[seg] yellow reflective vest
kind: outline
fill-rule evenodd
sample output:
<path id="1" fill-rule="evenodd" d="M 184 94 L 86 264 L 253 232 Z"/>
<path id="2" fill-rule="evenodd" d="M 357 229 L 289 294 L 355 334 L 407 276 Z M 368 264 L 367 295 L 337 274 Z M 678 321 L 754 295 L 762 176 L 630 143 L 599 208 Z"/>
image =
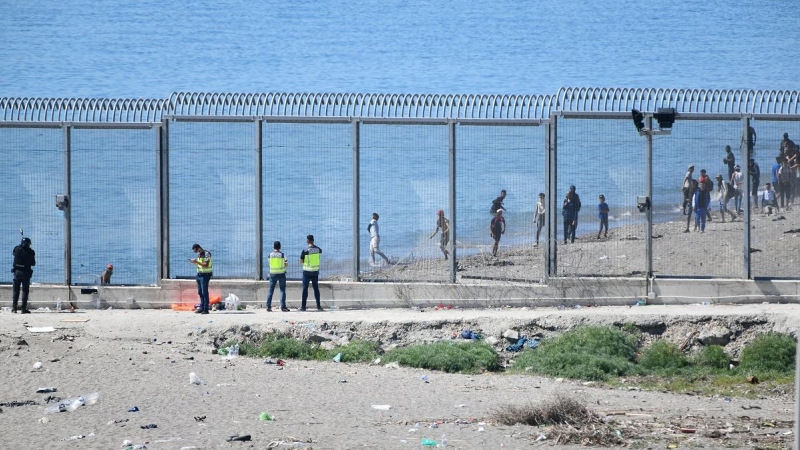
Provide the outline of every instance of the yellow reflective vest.
<path id="1" fill-rule="evenodd" d="M 315 246 L 307 248 L 305 255 L 303 259 L 303 270 L 310 272 L 318 272 L 320 268 L 320 263 L 321 249 Z"/>
<path id="2" fill-rule="evenodd" d="M 196 265 L 197 273 L 213 273 L 212 262 L 212 256 L 210 252 L 206 250 L 202 251 L 197 258 L 198 264 Z M 205 267 L 202 265 L 207 261 L 208 265 Z"/>
<path id="3" fill-rule="evenodd" d="M 284 254 L 280 252 L 275 251 L 269 254 L 269 264 L 270 274 L 284 274 L 286 271 L 286 260 Z"/>

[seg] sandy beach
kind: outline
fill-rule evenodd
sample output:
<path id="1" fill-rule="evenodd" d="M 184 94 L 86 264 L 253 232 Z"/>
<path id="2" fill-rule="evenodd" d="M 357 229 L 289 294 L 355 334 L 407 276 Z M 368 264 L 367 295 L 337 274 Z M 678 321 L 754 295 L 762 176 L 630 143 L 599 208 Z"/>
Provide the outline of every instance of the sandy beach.
<path id="1" fill-rule="evenodd" d="M 694 229 L 694 216 L 686 233 L 686 215 L 677 220 L 653 223 L 653 271 L 656 277 L 690 277 L 743 278 L 744 229 L 741 215 L 731 222 L 729 215 L 723 223 L 715 201 L 713 201 L 712 220 L 708 222 L 704 233 Z M 574 243 L 563 244 L 561 235 L 558 240 L 558 275 L 566 277 L 589 276 L 644 277 L 646 266 L 645 225 L 623 225 L 609 230 L 608 237 L 597 239 L 595 234 L 579 236 Z M 796 263 L 800 257 L 797 251 L 800 246 L 800 212 L 795 208 L 767 215 L 754 210 L 751 216 L 750 244 L 751 269 L 754 277 L 781 278 L 797 278 Z M 497 258 L 491 255 L 490 240 L 487 236 L 486 246 L 459 250 L 458 262 L 458 281 L 509 282 L 538 283 L 544 276 L 544 242 L 536 247 L 530 245 L 506 246 L 502 240 Z M 445 281 L 448 276 L 448 264 L 437 254 L 437 250 L 432 243 L 431 248 L 419 259 L 394 265 L 368 269 L 363 278 L 369 281 Z M 582 220 L 597 221 L 586 213 Z"/>
<path id="2" fill-rule="evenodd" d="M 0 393 L 3 442 L 14 448 L 119 449 L 126 441 L 152 449 L 267 448 L 418 448 L 423 437 L 439 441 L 446 434 L 448 448 L 528 448 L 553 444 L 540 436 L 549 430 L 523 426 L 500 426 L 491 421 L 491 411 L 504 405 L 545 400 L 557 394 L 573 395 L 614 424 L 627 444 L 637 442 L 647 448 L 663 448 L 670 442 L 707 448 L 772 443 L 774 449 L 790 447 L 794 405 L 792 392 L 777 392 L 755 399 L 706 397 L 597 387 L 590 383 L 502 373 L 463 375 L 374 365 L 289 360 L 281 367 L 273 360 L 215 355 L 212 350 L 226 341 L 248 339 L 259 333 L 281 331 L 303 337 L 323 329 L 337 336 L 378 340 L 385 346 L 451 339 L 453 334 L 467 327 L 499 339 L 507 328 L 529 333 L 540 330 L 547 338 L 582 323 L 637 323 L 644 329 L 663 329 L 661 339 L 681 340 L 690 327 L 726 326 L 735 332 L 731 352 L 765 330 L 788 332 L 800 328 L 800 305 L 755 305 L 611 307 L 560 310 L 555 308 L 518 308 L 421 310 L 407 309 L 343 310 L 318 313 L 276 312 L 254 309 L 238 312 L 216 312 L 206 316 L 167 310 L 121 310 L 63 313 L 36 311 L 29 315 L 0 314 L 0 376 L 5 381 Z M 46 414 L 46 398 L 83 396 L 99 392 L 98 403 L 78 407 L 75 411 Z M 250 442 L 227 442 L 230 435 L 251 435 Z M 56 387 L 54 393 L 35 393 L 41 387 Z M 275 417 L 274 421 L 258 420 L 263 411 Z M 203 381 L 200 385 L 190 383 L 190 372 Z M 562 445 L 557 448 L 583 448 L 578 445 Z M 687 435 L 681 428 L 695 430 Z"/>

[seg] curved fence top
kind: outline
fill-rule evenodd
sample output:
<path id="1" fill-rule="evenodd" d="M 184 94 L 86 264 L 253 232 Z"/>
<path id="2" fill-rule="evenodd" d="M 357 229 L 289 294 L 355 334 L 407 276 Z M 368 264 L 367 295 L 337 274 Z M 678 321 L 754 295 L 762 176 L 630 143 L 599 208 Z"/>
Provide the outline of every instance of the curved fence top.
<path id="1" fill-rule="evenodd" d="M 19 122 L 118 122 L 122 123 L 143 122 L 160 122 L 163 114 L 168 110 L 167 99 L 114 99 L 92 98 L 0 98 L 0 120 Z"/>
<path id="2" fill-rule="evenodd" d="M 679 113 L 723 113 L 746 114 L 800 114 L 800 91 L 675 89 L 647 88 L 561 88 L 556 95 L 558 104 L 563 111 L 593 112 L 619 112 L 637 109 L 644 111 L 653 111 L 661 107 L 672 107 Z"/>
<path id="3" fill-rule="evenodd" d="M 800 114 L 800 91 L 728 90 L 639 88 L 600 88 L 570 87 L 560 89 L 556 95 L 394 94 L 332 93 L 217 93 L 177 92 L 164 99 L 32 98 L 0 98 L 0 120 L 14 122 L 160 122 L 165 115 L 210 116 L 267 116 L 480 119 L 548 119 L 552 111 L 597 112 L 619 112 L 632 110 L 653 111 L 660 107 L 674 107 L 678 113 L 794 114 Z"/>

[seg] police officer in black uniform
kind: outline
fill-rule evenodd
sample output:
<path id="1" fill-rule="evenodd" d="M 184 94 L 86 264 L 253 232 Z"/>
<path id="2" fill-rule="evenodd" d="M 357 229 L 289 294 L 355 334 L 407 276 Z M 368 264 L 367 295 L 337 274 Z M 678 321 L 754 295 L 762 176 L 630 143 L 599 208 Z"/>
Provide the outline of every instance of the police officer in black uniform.
<path id="1" fill-rule="evenodd" d="M 30 312 L 27 308 L 27 304 L 29 293 L 30 281 L 33 273 L 32 266 L 36 266 L 34 250 L 30 248 L 31 242 L 29 238 L 25 237 L 18 246 L 15 247 L 12 252 L 13 256 L 13 265 L 12 272 L 14 273 L 13 286 L 13 303 L 12 312 L 16 314 L 18 307 L 18 303 L 20 292 L 20 287 L 22 287 L 22 303 L 21 314 L 29 314 Z"/>

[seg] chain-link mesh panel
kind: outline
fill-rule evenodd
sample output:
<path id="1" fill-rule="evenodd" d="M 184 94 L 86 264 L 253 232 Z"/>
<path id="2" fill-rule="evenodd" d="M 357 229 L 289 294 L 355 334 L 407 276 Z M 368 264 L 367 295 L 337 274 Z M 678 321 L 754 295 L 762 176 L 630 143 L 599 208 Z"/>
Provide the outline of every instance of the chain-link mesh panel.
<path id="1" fill-rule="evenodd" d="M 646 269 L 646 217 L 636 209 L 636 196 L 646 195 L 646 141 L 636 133 L 630 120 L 610 119 L 566 119 L 558 121 L 557 156 L 557 190 L 562 197 L 556 199 L 558 231 L 557 264 L 558 276 L 642 276 Z M 608 233 L 601 219 L 600 195 L 604 195 L 604 202 L 608 207 Z M 574 243 L 569 231 L 574 228 Z M 575 192 L 570 195 L 571 186 L 575 186 Z M 572 199 L 567 202 L 568 194 Z"/>
<path id="2" fill-rule="evenodd" d="M 152 129 L 72 129 L 71 173 L 72 193 L 70 201 L 72 228 L 72 281 L 78 283 L 85 279 L 92 284 L 110 262 L 114 264 L 113 284 L 153 285 L 158 283 L 157 244 L 158 240 L 157 177 L 156 131 Z"/>
<path id="3" fill-rule="evenodd" d="M 360 240 L 361 266 L 360 278 L 367 281 L 378 280 L 407 281 L 448 281 L 449 269 L 444 252 L 451 253 L 451 244 L 441 228 L 437 213 L 440 209 L 450 226 L 454 226 L 448 206 L 449 198 L 449 175 L 447 126 L 441 125 L 402 125 L 362 124 L 360 131 L 360 203 L 362 236 Z M 377 254 L 374 264 L 369 253 L 370 236 L 366 229 L 373 211 L 379 214 L 380 248 L 389 260 L 389 264 Z"/>
<path id="4" fill-rule="evenodd" d="M 544 249 L 547 243 L 546 226 L 540 229 L 539 246 L 535 246 L 537 230 L 534 217 L 539 193 L 545 191 L 545 168 L 544 139 L 545 127 L 532 125 L 504 126 L 460 125 L 456 128 L 456 161 L 457 173 L 456 192 L 458 219 L 457 252 L 460 279 L 538 282 L 544 277 Z M 502 219 L 505 223 L 505 233 L 500 235 L 495 257 L 494 239 L 490 234 L 490 225 L 498 220 L 496 212 L 498 204 L 495 200 L 501 200 L 503 208 Z M 501 190 L 506 190 L 506 197 L 501 199 Z"/>
<path id="5" fill-rule="evenodd" d="M 339 279 L 353 275 L 353 255 L 352 223 L 353 209 L 353 160 L 351 147 L 352 124 L 341 124 L 307 123 L 263 123 L 263 235 L 264 279 L 268 279 L 269 273 L 268 257 L 275 240 L 281 241 L 284 254 L 288 260 L 287 277 L 291 279 L 302 279 L 302 266 L 299 260 L 301 252 L 307 247 L 306 238 L 308 234 L 314 235 L 316 245 L 322 249 L 320 279 Z"/>
<path id="6" fill-rule="evenodd" d="M 64 213 L 55 208 L 54 202 L 56 194 L 65 194 L 64 179 L 64 151 L 63 130 L 59 128 L 12 128 L 0 127 L 0 152 L 3 156 L 3 175 L 0 179 L 3 206 L 0 211 L 0 248 L 2 252 L 0 282 L 9 283 L 14 279 L 10 269 L 12 262 L 12 249 L 21 241 L 20 228 L 32 241 L 32 247 L 36 252 L 36 263 L 32 281 L 36 283 L 64 283 Z"/>
<path id="7" fill-rule="evenodd" d="M 170 277 L 194 277 L 197 269 L 186 260 L 196 256 L 191 249 L 194 242 L 212 253 L 214 277 L 256 278 L 255 250 L 255 125 L 251 122 L 189 122 L 177 121 L 169 123 L 169 207 Z"/>
<path id="8" fill-rule="evenodd" d="M 753 210 L 751 218 L 751 274 L 755 277 L 782 278 L 799 278 L 798 262 L 800 258 L 800 177 L 798 169 L 782 169 L 786 172 L 782 183 L 779 170 L 788 155 L 791 160 L 792 155 L 785 152 L 793 145 L 800 145 L 800 121 L 752 120 L 751 125 L 755 131 L 756 137 L 752 155 L 760 170 L 760 182 L 753 201 L 757 208 Z M 765 199 L 766 182 L 774 189 L 775 204 L 770 206 Z M 793 159 L 792 165 L 800 164 L 800 155 Z M 784 134 L 788 134 L 787 140 L 783 139 Z"/>
<path id="9" fill-rule="evenodd" d="M 677 120 L 670 136 L 654 136 L 653 151 L 653 210 L 654 222 L 653 261 L 654 273 L 658 276 L 701 277 L 726 277 L 738 278 L 743 275 L 743 211 L 737 211 L 737 206 L 746 207 L 746 199 L 731 192 L 729 199 L 721 198 L 721 182 L 730 181 L 728 165 L 722 160 L 727 157 L 726 146 L 730 146 L 736 164 L 743 163 L 739 145 L 742 132 L 742 125 L 740 120 Z M 697 181 L 702 177 L 702 170 L 713 185 L 713 191 L 709 190 L 705 218 L 700 212 L 703 205 L 699 188 L 688 188 L 687 203 L 685 209 L 683 183 L 690 165 L 694 167 L 691 178 Z"/>

